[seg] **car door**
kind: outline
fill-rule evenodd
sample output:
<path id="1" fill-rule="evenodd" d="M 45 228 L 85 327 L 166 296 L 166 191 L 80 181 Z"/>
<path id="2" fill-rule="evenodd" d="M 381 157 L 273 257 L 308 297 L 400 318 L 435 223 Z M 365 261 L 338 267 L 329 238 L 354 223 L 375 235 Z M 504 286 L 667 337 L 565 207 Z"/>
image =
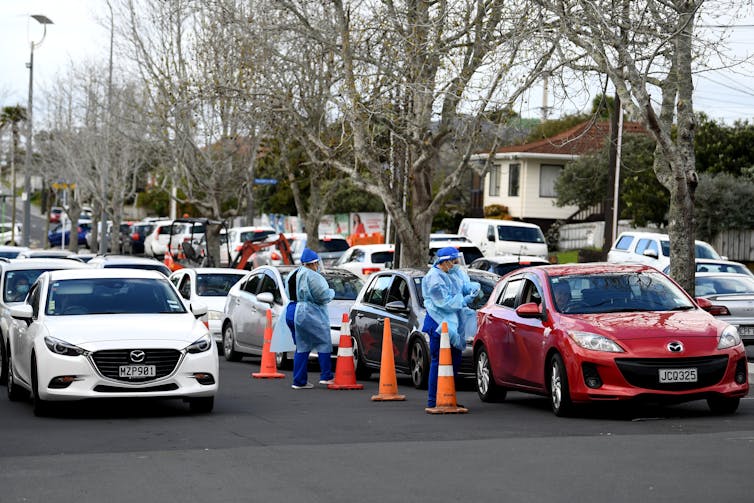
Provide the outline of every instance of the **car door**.
<path id="1" fill-rule="evenodd" d="M 232 320 L 237 344 L 249 348 L 254 347 L 253 325 L 253 312 L 256 308 L 256 295 L 262 280 L 263 273 L 255 273 L 249 277 L 247 281 L 242 285 L 238 296 L 235 300 L 236 304 L 233 310 L 233 315 Z"/>
<path id="2" fill-rule="evenodd" d="M 258 300 L 258 295 L 264 293 L 271 293 L 274 299 L 281 299 L 280 290 L 281 286 L 276 280 L 273 271 L 265 270 L 260 279 L 260 284 L 256 295 L 254 295 L 250 302 L 249 325 L 249 334 L 251 346 L 261 352 L 263 348 L 264 340 L 264 334 L 266 327 L 266 313 L 268 309 L 272 309 L 272 305 Z"/>
<path id="3" fill-rule="evenodd" d="M 512 338 L 509 322 L 513 315 L 513 311 L 524 279 L 520 274 L 509 279 L 501 289 L 499 294 L 484 322 L 489 325 L 485 331 L 487 335 L 487 347 L 494 376 L 503 381 L 509 382 L 514 381 L 515 357 L 512 353 L 515 349 L 515 343 Z"/>
<path id="4" fill-rule="evenodd" d="M 381 274 L 372 279 L 366 288 L 360 303 L 355 305 L 352 311 L 352 334 L 356 339 L 362 355 L 366 362 L 379 367 L 381 360 L 381 352 L 384 322 L 386 312 L 384 308 L 393 279 L 394 274 Z"/>
<path id="5" fill-rule="evenodd" d="M 40 310 L 40 283 L 35 283 L 32 287 L 28 296 L 26 302 L 32 306 L 33 312 L 32 322 L 28 325 L 25 321 L 15 320 L 12 333 L 13 340 L 12 346 L 13 373 L 20 380 L 27 383 L 31 383 L 31 355 L 35 338 L 42 329 L 39 322 Z"/>
<path id="6" fill-rule="evenodd" d="M 519 383 L 537 388 L 542 388 L 544 383 L 544 373 L 545 329 L 541 319 L 533 318 L 521 318 L 514 310 L 510 313 L 509 326 L 511 344 L 509 350 L 511 354 L 510 364 L 513 369 L 512 374 Z M 543 289 L 535 275 L 525 275 L 521 283 L 520 293 L 515 303 L 515 307 L 528 303 L 537 303 L 542 310 Z"/>
<path id="7" fill-rule="evenodd" d="M 411 297 L 411 292 L 408 281 L 401 276 L 396 275 L 391 284 L 386 303 L 385 316 L 390 319 L 391 329 L 391 335 L 396 368 L 408 369 L 409 363 L 409 355 L 408 338 L 410 329 L 409 314 L 409 309 L 412 304 Z M 400 302 L 406 308 L 403 310 L 388 309 L 388 306 L 396 306 L 395 302 Z M 380 347 L 380 356 L 382 349 L 381 338 Z"/>

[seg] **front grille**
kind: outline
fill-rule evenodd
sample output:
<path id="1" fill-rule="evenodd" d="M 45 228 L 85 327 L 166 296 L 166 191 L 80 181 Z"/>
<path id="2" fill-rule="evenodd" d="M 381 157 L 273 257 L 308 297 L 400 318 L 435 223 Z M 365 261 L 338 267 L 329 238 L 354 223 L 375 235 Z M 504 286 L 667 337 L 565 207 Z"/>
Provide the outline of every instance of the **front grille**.
<path id="1" fill-rule="evenodd" d="M 154 392 L 173 391 L 178 389 L 178 385 L 174 383 L 161 385 L 135 388 L 124 388 L 115 386 L 99 385 L 94 388 L 94 392 L 113 393 L 135 393 L 133 392 L 141 393 Z"/>
<path id="2" fill-rule="evenodd" d="M 137 364 L 142 365 L 155 365 L 156 374 L 154 377 L 124 378 L 119 378 L 119 367 L 123 365 L 133 365 L 134 363 L 130 361 L 129 355 L 132 350 L 137 348 L 131 349 L 105 350 L 94 352 L 92 356 L 93 361 L 98 370 L 104 377 L 123 382 L 135 383 L 152 381 L 163 378 L 173 373 L 181 357 L 181 352 L 173 349 L 149 349 L 143 350 L 145 354 L 144 361 Z"/>
<path id="3" fill-rule="evenodd" d="M 615 359 L 616 363 L 623 376 L 631 385 L 647 389 L 666 391 L 684 391 L 715 385 L 723 378 L 728 364 L 728 355 L 715 356 L 692 358 L 633 359 Z M 697 368 L 697 382 L 681 383 L 659 383 L 659 371 L 660 369 Z"/>

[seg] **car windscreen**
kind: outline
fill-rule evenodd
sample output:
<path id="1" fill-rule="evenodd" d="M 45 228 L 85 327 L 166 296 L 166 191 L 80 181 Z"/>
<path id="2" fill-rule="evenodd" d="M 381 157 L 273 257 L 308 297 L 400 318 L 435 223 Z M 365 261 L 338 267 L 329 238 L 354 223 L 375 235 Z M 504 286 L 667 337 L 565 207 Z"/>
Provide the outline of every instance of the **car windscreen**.
<path id="1" fill-rule="evenodd" d="M 696 307 L 679 287 L 674 284 L 668 277 L 658 271 L 644 271 L 638 272 L 569 275 L 550 278 L 551 290 L 567 294 L 556 302 L 558 311 L 567 314 L 596 314 L 601 313 L 688 310 Z"/>
<path id="2" fill-rule="evenodd" d="M 345 239 L 324 239 L 319 239 L 320 251 L 325 252 L 338 252 L 347 250 L 350 247 L 348 243 Z"/>
<path id="3" fill-rule="evenodd" d="M 90 278 L 86 279 L 71 279 L 54 281 L 50 286 L 44 312 L 50 316 L 86 315 L 97 314 L 145 314 L 168 313 L 186 313 L 185 306 L 167 279 L 137 278 Z"/>
<path id="4" fill-rule="evenodd" d="M 197 294 L 201 296 L 216 297 L 225 297 L 232 286 L 244 277 L 245 275 L 220 273 L 204 273 L 196 275 L 196 286 Z"/>
<path id="5" fill-rule="evenodd" d="M 539 228 L 507 225 L 497 225 L 498 240 L 503 241 L 525 242 L 532 243 L 545 243 L 545 239 L 544 236 Z"/>
<path id="6" fill-rule="evenodd" d="M 325 271 L 324 276 L 328 283 L 329 287 L 333 289 L 335 292 L 334 300 L 355 300 L 363 285 L 363 281 L 355 275 L 338 273 L 333 271 Z"/>

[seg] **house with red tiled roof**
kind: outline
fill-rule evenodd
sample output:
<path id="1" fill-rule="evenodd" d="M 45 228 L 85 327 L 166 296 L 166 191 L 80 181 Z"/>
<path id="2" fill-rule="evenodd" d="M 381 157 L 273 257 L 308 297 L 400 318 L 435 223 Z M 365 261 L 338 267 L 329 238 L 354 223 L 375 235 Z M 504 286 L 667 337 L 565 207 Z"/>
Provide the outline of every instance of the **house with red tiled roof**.
<path id="1" fill-rule="evenodd" d="M 555 183 L 567 163 L 576 159 L 580 156 L 600 149 L 610 138 L 610 125 L 608 121 L 593 122 L 589 121 L 548 138 L 527 144 L 506 146 L 495 150 L 491 168 L 481 183 L 482 207 L 497 204 L 506 206 L 513 218 L 538 224 L 545 229 L 555 220 L 568 219 L 579 210 L 576 206 L 559 207 L 555 205 L 556 200 Z M 624 134 L 637 133 L 645 133 L 644 129 L 639 123 L 625 122 L 624 127 Z M 475 155 L 476 160 L 486 161 L 489 153 Z"/>

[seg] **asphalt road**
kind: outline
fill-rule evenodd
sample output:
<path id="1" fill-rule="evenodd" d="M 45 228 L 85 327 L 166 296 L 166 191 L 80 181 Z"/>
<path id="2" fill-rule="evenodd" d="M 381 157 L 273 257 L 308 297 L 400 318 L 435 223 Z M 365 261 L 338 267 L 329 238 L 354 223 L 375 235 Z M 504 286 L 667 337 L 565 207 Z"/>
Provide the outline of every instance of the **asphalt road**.
<path id="1" fill-rule="evenodd" d="M 289 380 L 253 380 L 249 373 L 259 371 L 259 359 L 246 358 L 240 363 L 221 362 L 221 388 L 213 414 L 193 416 L 182 402 L 123 401 L 99 402 L 62 406 L 52 418 L 34 418 L 30 403 L 12 403 L 0 396 L 0 502 L 267 502 L 399 502 L 492 501 L 519 502 L 572 502 L 576 501 L 663 502 L 751 501 L 754 485 L 751 469 L 754 449 L 754 400 L 746 397 L 735 416 L 712 416 L 703 401 L 667 407 L 637 406 L 627 408 L 588 407 L 572 418 L 554 418 L 546 399 L 512 392 L 505 404 L 483 404 L 471 389 L 458 391 L 458 401 L 471 409 L 468 415 L 429 416 L 424 412 L 425 392 L 415 390 L 399 378 L 399 388 L 408 398 L 403 402 L 371 402 L 370 397 L 378 391 L 378 374 L 360 391 L 332 391 L 320 386 L 310 390 L 291 390 Z M 317 373 L 310 369 L 310 381 L 316 382 Z"/>

